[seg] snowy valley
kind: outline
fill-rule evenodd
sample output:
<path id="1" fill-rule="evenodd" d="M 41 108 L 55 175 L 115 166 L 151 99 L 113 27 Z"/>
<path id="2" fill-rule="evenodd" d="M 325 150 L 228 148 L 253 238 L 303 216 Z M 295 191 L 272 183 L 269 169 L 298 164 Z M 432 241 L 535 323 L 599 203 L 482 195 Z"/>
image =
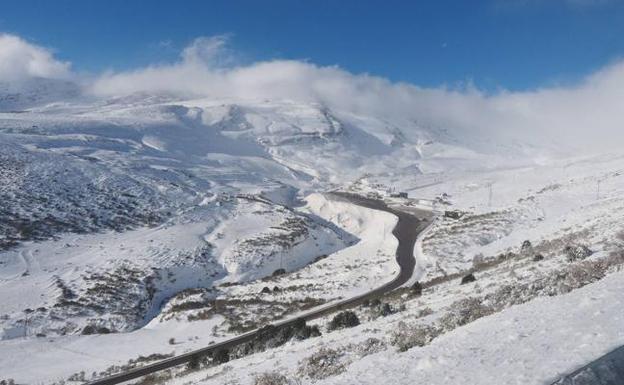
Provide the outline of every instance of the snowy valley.
<path id="1" fill-rule="evenodd" d="M 399 115 L 345 109 L 320 103 L 280 99 L 211 98 L 138 93 L 115 97 L 88 94 L 72 83 L 33 78 L 29 84 L 0 86 L 0 379 L 21 384 L 83 383 L 207 346 L 373 290 L 397 277 L 395 215 L 336 198 L 331 192 L 340 191 L 381 200 L 394 209 L 407 212 L 430 224 L 414 245 L 415 273 L 403 287 L 351 309 L 359 321 L 351 328 L 329 327 L 335 314 L 326 315 L 308 323 L 317 331 L 248 351 L 234 349 L 219 359 L 212 356 L 137 380 L 141 384 L 337 384 L 422 381 L 433 384 L 459 383 L 467 377 L 480 384 L 545 384 L 624 343 L 618 324 L 622 318 L 620 270 L 624 262 L 624 152 L 550 154 L 548 146 L 464 134 Z"/>

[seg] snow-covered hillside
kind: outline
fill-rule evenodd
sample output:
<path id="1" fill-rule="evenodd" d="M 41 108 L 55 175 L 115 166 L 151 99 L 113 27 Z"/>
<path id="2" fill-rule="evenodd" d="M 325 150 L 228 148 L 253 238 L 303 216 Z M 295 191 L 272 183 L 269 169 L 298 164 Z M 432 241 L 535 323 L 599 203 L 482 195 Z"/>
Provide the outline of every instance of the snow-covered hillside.
<path id="1" fill-rule="evenodd" d="M 619 269 L 619 264 L 610 265 L 581 283 L 559 282 L 556 277 L 574 275 L 565 269 L 582 269 L 566 260 L 565 246 L 586 247 L 594 253 L 589 260 L 598 264 L 621 247 L 624 157 L 619 153 L 561 159 L 546 156 L 549 147 L 464 134 L 397 115 L 332 107 L 322 103 L 279 99 L 201 98 L 159 93 L 106 97 L 87 95 L 72 82 L 36 78 L 20 85 L 0 85 L 0 356 L 13 358 L 0 360 L 0 377 L 28 383 L 52 383 L 81 371 L 112 372 L 141 355 L 159 354 L 157 358 L 189 351 L 314 307 L 371 290 L 397 275 L 393 215 L 333 200 L 322 193 L 337 189 L 382 197 L 399 209 L 428 208 L 441 215 L 446 209 L 466 212 L 460 220 L 440 216 L 417 246 L 418 279 L 431 283 L 419 298 L 405 288 L 389 297 L 382 318 L 376 305 L 357 309 L 363 325 L 355 329 L 326 333 L 324 319 L 317 321 L 323 336 L 236 361 L 228 366 L 206 367 L 179 380 L 208 383 L 249 382 L 261 371 L 276 370 L 307 382 L 349 383 L 370 362 L 379 367 L 394 358 L 391 333 L 403 321 L 434 323 L 454 315 L 455 303 L 473 296 L 493 303 L 481 315 L 497 314 L 478 322 L 485 325 L 510 323 L 509 317 L 527 317 L 524 312 L 542 312 L 543 301 L 510 310 L 506 308 L 545 295 L 562 294 L 594 282 Z M 333 349 L 338 377 L 313 378 L 298 369 L 311 351 L 322 348 Z M 429 349 L 436 357 L 463 343 L 460 325 L 451 323 Z M 432 379 L 438 374 L 432 369 L 454 367 L 453 358 L 415 358 Z M 535 290 L 500 299 L 503 294 L 524 282 L 534 283 Z M 459 287 L 456 280 L 472 271 L 478 282 Z M 402 357 L 402 362 L 424 354 L 417 346 Z M 407 191 L 413 200 L 387 197 L 389 192 Z M 561 302 L 568 307 L 578 294 L 573 293 Z M 604 340 L 594 340 L 593 351 L 601 351 Z M 487 334 L 488 327 L 470 326 L 477 333 Z M 380 369 L 367 380 L 388 375 Z M 556 370 L 567 369 L 560 359 Z M 549 372 L 541 367 L 540 380 Z M 490 357 L 482 352 L 482 364 Z"/>
<path id="2" fill-rule="evenodd" d="M 475 383 L 480 384 L 546 384 L 623 344 L 624 340 L 619 325 L 623 317 L 621 291 L 624 266 L 624 174 L 624 156 L 618 153 L 556 161 L 534 166 L 457 175 L 453 171 L 436 175 L 436 183 L 404 175 L 406 187 L 422 183 L 426 187 L 410 190 L 411 194 L 436 201 L 436 210 L 461 210 L 467 212 L 460 220 L 441 216 L 423 239 L 424 291 L 419 295 L 407 288 L 382 298 L 381 304 L 365 304 L 355 309 L 361 325 L 335 331 L 329 327 L 332 315 L 316 322 L 323 335 L 303 341 L 292 341 L 265 352 L 242 357 L 221 365 L 208 362 L 198 369 L 178 368 L 153 379 L 164 383 L 313 384 L 389 383 L 406 384 L 421 380 L 435 384 Z M 388 176 L 366 176 L 348 187 L 363 194 L 383 190 Z M 470 273 L 474 275 L 475 281 L 460 282 Z M 490 183 L 494 185 L 491 202 L 488 193 Z M 399 199 L 386 199 L 390 202 L 406 202 Z"/>

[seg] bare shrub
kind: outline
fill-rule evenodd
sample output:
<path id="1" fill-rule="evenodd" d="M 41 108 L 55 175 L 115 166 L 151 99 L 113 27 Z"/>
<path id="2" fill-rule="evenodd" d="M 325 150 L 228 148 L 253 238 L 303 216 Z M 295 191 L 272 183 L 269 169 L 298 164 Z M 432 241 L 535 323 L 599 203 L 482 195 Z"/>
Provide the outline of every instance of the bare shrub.
<path id="1" fill-rule="evenodd" d="M 609 269 L 616 269 L 618 272 L 622 267 L 623 264 L 624 266 L 624 249 L 620 249 L 612 252 L 604 259 L 607 264 L 609 267 Z"/>
<path id="2" fill-rule="evenodd" d="M 585 245 L 578 244 L 576 245 L 569 245 L 564 248 L 564 252 L 566 256 L 568 261 L 571 262 L 585 259 L 593 254 L 592 250 Z"/>
<path id="3" fill-rule="evenodd" d="M 165 371 L 165 372 L 149 374 L 145 376 L 134 384 L 139 385 L 160 385 L 165 384 L 172 380 L 173 377 L 170 371 Z"/>
<path id="4" fill-rule="evenodd" d="M 80 371 L 82 372 L 75 373 L 68 377 L 67 379 L 68 381 L 81 382 L 86 382 L 86 374 L 84 371 Z M 1 382 L 0 382 L 1 385 L 3 383 Z"/>
<path id="5" fill-rule="evenodd" d="M 563 270 L 562 274 L 556 277 L 558 282 L 553 282 L 554 295 L 566 293 L 577 288 L 579 288 L 602 279 L 606 275 L 606 271 L 608 267 L 603 261 L 595 261 L 593 262 L 585 261 L 578 264 L 572 265 Z"/>
<path id="6" fill-rule="evenodd" d="M 406 324 L 405 322 L 401 321 L 396 329 L 391 332 L 390 341 L 391 345 L 396 346 L 400 352 L 404 352 L 413 347 L 421 347 L 427 345 L 436 337 L 440 334 L 440 330 L 429 325 L 415 324 Z"/>
<path id="7" fill-rule="evenodd" d="M 254 385 L 297 385 L 301 383 L 295 379 L 291 379 L 280 373 L 275 371 L 271 372 L 267 372 L 258 374 L 254 377 Z"/>
<path id="8" fill-rule="evenodd" d="M 620 269 L 624 264 L 624 252 L 613 252 L 608 256 L 599 260 L 589 261 L 584 261 L 570 265 L 565 268 L 540 277 L 533 281 L 528 283 L 515 285 L 504 285 L 493 293 L 486 296 L 485 300 L 493 309 L 500 310 L 506 307 L 527 302 L 538 296 L 553 296 L 567 293 L 573 290 L 595 282 L 603 278 L 610 269 Z"/>
<path id="9" fill-rule="evenodd" d="M 304 376 L 316 380 L 327 378 L 341 373 L 345 371 L 345 366 L 341 361 L 343 353 L 330 348 L 322 348 L 312 355 L 304 359 L 299 363 L 298 372 L 299 376 Z"/>
<path id="10" fill-rule="evenodd" d="M 466 298 L 453 303 L 449 312 L 442 316 L 439 321 L 440 326 L 444 331 L 449 331 L 464 325 L 482 317 L 492 314 L 495 311 L 489 306 L 483 304 L 481 300 L 476 298 Z"/>
<path id="11" fill-rule="evenodd" d="M 133 366 L 137 366 L 137 364 L 148 362 L 158 361 L 159 360 L 163 360 L 174 356 L 174 354 L 172 353 L 166 354 L 154 353 L 147 356 L 145 356 L 139 355 L 137 358 L 128 360 L 128 365 Z"/>
<path id="12" fill-rule="evenodd" d="M 386 349 L 387 345 L 383 340 L 376 338 L 371 337 L 360 343 L 350 346 L 351 350 L 353 350 L 360 357 L 364 357 L 371 354 L 379 352 Z"/>
<path id="13" fill-rule="evenodd" d="M 426 307 L 421 309 L 417 312 L 416 317 L 419 318 L 425 317 L 429 315 L 433 314 L 434 311 L 429 307 Z"/>

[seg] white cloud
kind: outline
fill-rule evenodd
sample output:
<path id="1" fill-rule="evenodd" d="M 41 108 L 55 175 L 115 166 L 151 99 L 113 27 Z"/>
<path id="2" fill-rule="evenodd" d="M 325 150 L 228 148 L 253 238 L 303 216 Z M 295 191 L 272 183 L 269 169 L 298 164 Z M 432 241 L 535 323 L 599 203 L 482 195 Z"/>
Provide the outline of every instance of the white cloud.
<path id="1" fill-rule="evenodd" d="M 487 94 L 470 85 L 463 89 L 423 88 L 408 84 L 391 82 L 383 78 L 364 74 L 354 75 L 338 67 L 320 67 L 308 62 L 280 60 L 253 63 L 245 66 L 222 66 L 226 39 L 220 38 L 198 38 L 184 50 L 178 63 L 101 76 L 93 85 L 93 93 L 104 95 L 163 91 L 197 96 L 251 99 L 287 99 L 320 102 L 331 108 L 415 120 L 423 125 L 449 129 L 467 140 L 471 137 L 490 137 L 495 140 L 532 142 L 536 143 L 550 141 L 551 145 L 604 145 L 618 143 L 616 138 L 624 139 L 624 116 L 621 112 L 624 98 L 624 62 L 618 62 L 591 75 L 575 86 L 547 88 L 524 92 L 500 91 L 494 94 Z"/>
<path id="2" fill-rule="evenodd" d="M 184 48 L 181 54 L 182 60 L 186 65 L 203 65 L 216 68 L 234 64 L 232 54 L 227 47 L 227 45 L 229 38 L 227 35 L 218 35 L 216 36 L 196 38 L 191 44 Z"/>
<path id="3" fill-rule="evenodd" d="M 70 73 L 70 64 L 56 60 L 48 49 L 30 43 L 17 36 L 6 34 L 0 34 L 0 81 L 19 81 L 25 79 L 34 77 L 57 78 L 67 78 Z"/>
<path id="4" fill-rule="evenodd" d="M 383 78 L 364 74 L 353 74 L 336 66 L 322 67 L 305 61 L 277 60 L 252 63 L 247 65 L 236 65 L 227 46 L 227 36 L 198 38 L 182 51 L 178 62 L 167 65 L 151 66 L 123 72 L 102 74 L 89 83 L 89 92 L 102 96 L 124 95 L 139 92 L 164 92 L 191 96 L 244 99 L 286 99 L 322 103 L 332 109 L 416 121 L 423 126 L 448 129 L 461 140 L 468 141 L 472 138 L 490 138 L 498 142 L 550 143 L 551 147 L 568 145 L 602 148 L 619 145 L 624 139 L 624 117 L 622 113 L 624 96 L 624 61 L 617 62 L 600 70 L 573 86 L 546 88 L 523 92 L 499 91 L 493 94 L 484 93 L 470 84 L 462 89 L 436 88 L 425 88 L 403 83 L 393 83 Z M 0 35 L 0 80 L 37 76 L 48 77 L 70 77 L 69 64 L 55 60 L 50 51 L 28 43 L 16 36 Z"/>

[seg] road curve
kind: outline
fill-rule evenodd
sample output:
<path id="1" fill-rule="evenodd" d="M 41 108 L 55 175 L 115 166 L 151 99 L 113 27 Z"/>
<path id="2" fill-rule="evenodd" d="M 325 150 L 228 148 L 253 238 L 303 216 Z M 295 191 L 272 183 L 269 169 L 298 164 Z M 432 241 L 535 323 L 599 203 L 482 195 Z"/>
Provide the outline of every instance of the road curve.
<path id="1" fill-rule="evenodd" d="M 367 300 L 376 298 L 405 284 L 413 274 L 415 266 L 415 260 L 413 253 L 415 242 L 419 233 L 427 226 L 428 222 L 420 219 L 412 214 L 396 210 L 389 207 L 382 201 L 368 198 L 353 194 L 337 192 L 327 194 L 337 200 L 344 200 L 367 208 L 389 212 L 397 216 L 398 220 L 393 232 L 398 241 L 398 245 L 396 253 L 396 259 L 400 269 L 399 274 L 389 282 L 364 294 L 314 309 L 295 318 L 273 323 L 277 327 L 282 327 L 293 324 L 301 319 L 308 321 L 316 319 L 338 311 L 354 307 Z M 121 383 L 189 362 L 195 357 L 204 356 L 221 349 L 229 349 L 254 339 L 259 330 L 255 330 L 230 339 L 199 349 L 147 365 L 90 382 L 86 385 L 112 385 Z"/>

